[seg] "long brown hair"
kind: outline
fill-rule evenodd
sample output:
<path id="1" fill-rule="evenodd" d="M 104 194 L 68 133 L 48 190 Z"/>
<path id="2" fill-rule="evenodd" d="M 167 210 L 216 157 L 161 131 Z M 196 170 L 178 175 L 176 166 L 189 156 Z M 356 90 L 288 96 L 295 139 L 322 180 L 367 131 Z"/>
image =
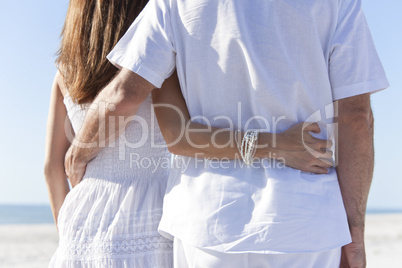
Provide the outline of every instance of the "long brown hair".
<path id="1" fill-rule="evenodd" d="M 62 39 L 56 63 L 64 79 L 64 83 L 68 89 L 70 95 L 74 101 L 80 104 L 91 102 L 102 88 L 108 84 L 116 74 L 118 70 L 105 58 L 126 31 L 130 25 L 144 7 L 149 0 L 70 0 L 68 11 L 61 35 Z"/>

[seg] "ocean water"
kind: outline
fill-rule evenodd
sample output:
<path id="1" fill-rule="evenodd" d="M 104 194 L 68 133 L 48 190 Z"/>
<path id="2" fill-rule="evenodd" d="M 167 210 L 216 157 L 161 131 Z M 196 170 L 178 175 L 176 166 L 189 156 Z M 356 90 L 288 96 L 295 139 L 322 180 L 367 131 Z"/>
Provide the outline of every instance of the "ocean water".
<path id="1" fill-rule="evenodd" d="M 54 223 L 52 214 L 50 206 L 46 205 L 0 205 L 0 225 L 11 224 L 39 224 Z"/>
<path id="2" fill-rule="evenodd" d="M 46 205 L 0 205 L 0 225 L 11 224 L 50 224 L 54 223 L 50 206 Z M 394 209 L 368 209 L 367 213 L 371 214 L 392 213 L 402 213 L 402 210 Z"/>

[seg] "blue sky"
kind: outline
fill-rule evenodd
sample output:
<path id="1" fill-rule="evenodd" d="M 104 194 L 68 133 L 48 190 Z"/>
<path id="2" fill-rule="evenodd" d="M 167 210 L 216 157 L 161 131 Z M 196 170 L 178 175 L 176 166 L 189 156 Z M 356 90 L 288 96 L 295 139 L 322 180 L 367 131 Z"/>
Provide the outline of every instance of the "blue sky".
<path id="1" fill-rule="evenodd" d="M 0 51 L 1 55 L 0 74 L 0 139 L 1 143 L 0 156 L 0 204 L 48 204 L 48 198 L 43 176 L 43 166 L 46 123 L 51 85 L 56 70 L 54 63 L 61 30 L 68 4 L 67 0 L 55 1 L 45 0 L 39 1 L 22 0 L 18 1 L 3 1 L 0 13 Z M 369 208 L 402 209 L 402 176 L 397 170 L 402 164 L 400 135 L 402 131 L 401 108 L 402 93 L 400 89 L 402 85 L 402 19 L 399 14 L 402 9 L 402 1 L 390 0 L 363 0 L 364 10 L 374 38 L 378 52 L 385 68 L 391 87 L 372 96 L 372 104 L 375 117 L 375 136 L 376 162 L 374 179 L 369 199 Z"/>

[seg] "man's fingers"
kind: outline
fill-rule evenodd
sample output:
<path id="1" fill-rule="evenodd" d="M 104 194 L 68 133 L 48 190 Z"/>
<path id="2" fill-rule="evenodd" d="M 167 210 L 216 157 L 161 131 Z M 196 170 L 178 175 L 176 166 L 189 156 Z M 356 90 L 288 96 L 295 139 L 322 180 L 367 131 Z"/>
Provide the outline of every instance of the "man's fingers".
<path id="1" fill-rule="evenodd" d="M 72 161 L 71 152 L 71 148 L 73 147 L 70 147 L 65 156 L 65 161 L 64 166 L 65 164 L 65 171 L 66 175 L 69 180 L 70 183 L 73 188 L 78 185 L 81 181 L 85 173 L 86 169 L 86 164 L 82 163 L 76 163 Z"/>
<path id="2" fill-rule="evenodd" d="M 70 181 L 71 184 L 73 188 L 77 185 L 78 185 L 79 182 L 75 180 L 72 182 Z"/>
<path id="3" fill-rule="evenodd" d="M 340 268 L 350 268 L 350 266 L 349 266 L 345 251 L 343 247 L 342 246 L 341 255 Z"/>
<path id="4" fill-rule="evenodd" d="M 80 179 L 75 178 L 77 177 L 73 177 L 69 179 L 70 181 L 70 183 L 73 188 L 77 185 L 79 184 L 80 180 Z"/>

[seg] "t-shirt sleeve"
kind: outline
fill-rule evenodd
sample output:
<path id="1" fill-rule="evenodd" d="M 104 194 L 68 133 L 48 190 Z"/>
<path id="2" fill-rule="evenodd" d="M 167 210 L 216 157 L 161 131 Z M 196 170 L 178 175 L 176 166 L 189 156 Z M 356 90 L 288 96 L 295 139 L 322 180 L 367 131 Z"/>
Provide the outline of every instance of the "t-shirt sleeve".
<path id="1" fill-rule="evenodd" d="M 175 68 L 175 52 L 173 42 L 173 33 L 172 33 L 169 9 L 164 0 L 150 0 L 146 6 L 124 35 L 119 41 L 107 57 L 113 64 L 119 68 L 126 68 L 138 74 L 151 83 L 156 87 L 160 88 L 164 80 L 172 74 Z"/>
<path id="2" fill-rule="evenodd" d="M 389 86 L 383 67 L 379 58 L 368 26 L 363 12 L 361 0 L 342 0 L 339 11 L 337 27 L 334 33 L 329 61 L 329 74 L 334 100 L 340 99 L 366 93 L 373 93 L 386 88 Z"/>

